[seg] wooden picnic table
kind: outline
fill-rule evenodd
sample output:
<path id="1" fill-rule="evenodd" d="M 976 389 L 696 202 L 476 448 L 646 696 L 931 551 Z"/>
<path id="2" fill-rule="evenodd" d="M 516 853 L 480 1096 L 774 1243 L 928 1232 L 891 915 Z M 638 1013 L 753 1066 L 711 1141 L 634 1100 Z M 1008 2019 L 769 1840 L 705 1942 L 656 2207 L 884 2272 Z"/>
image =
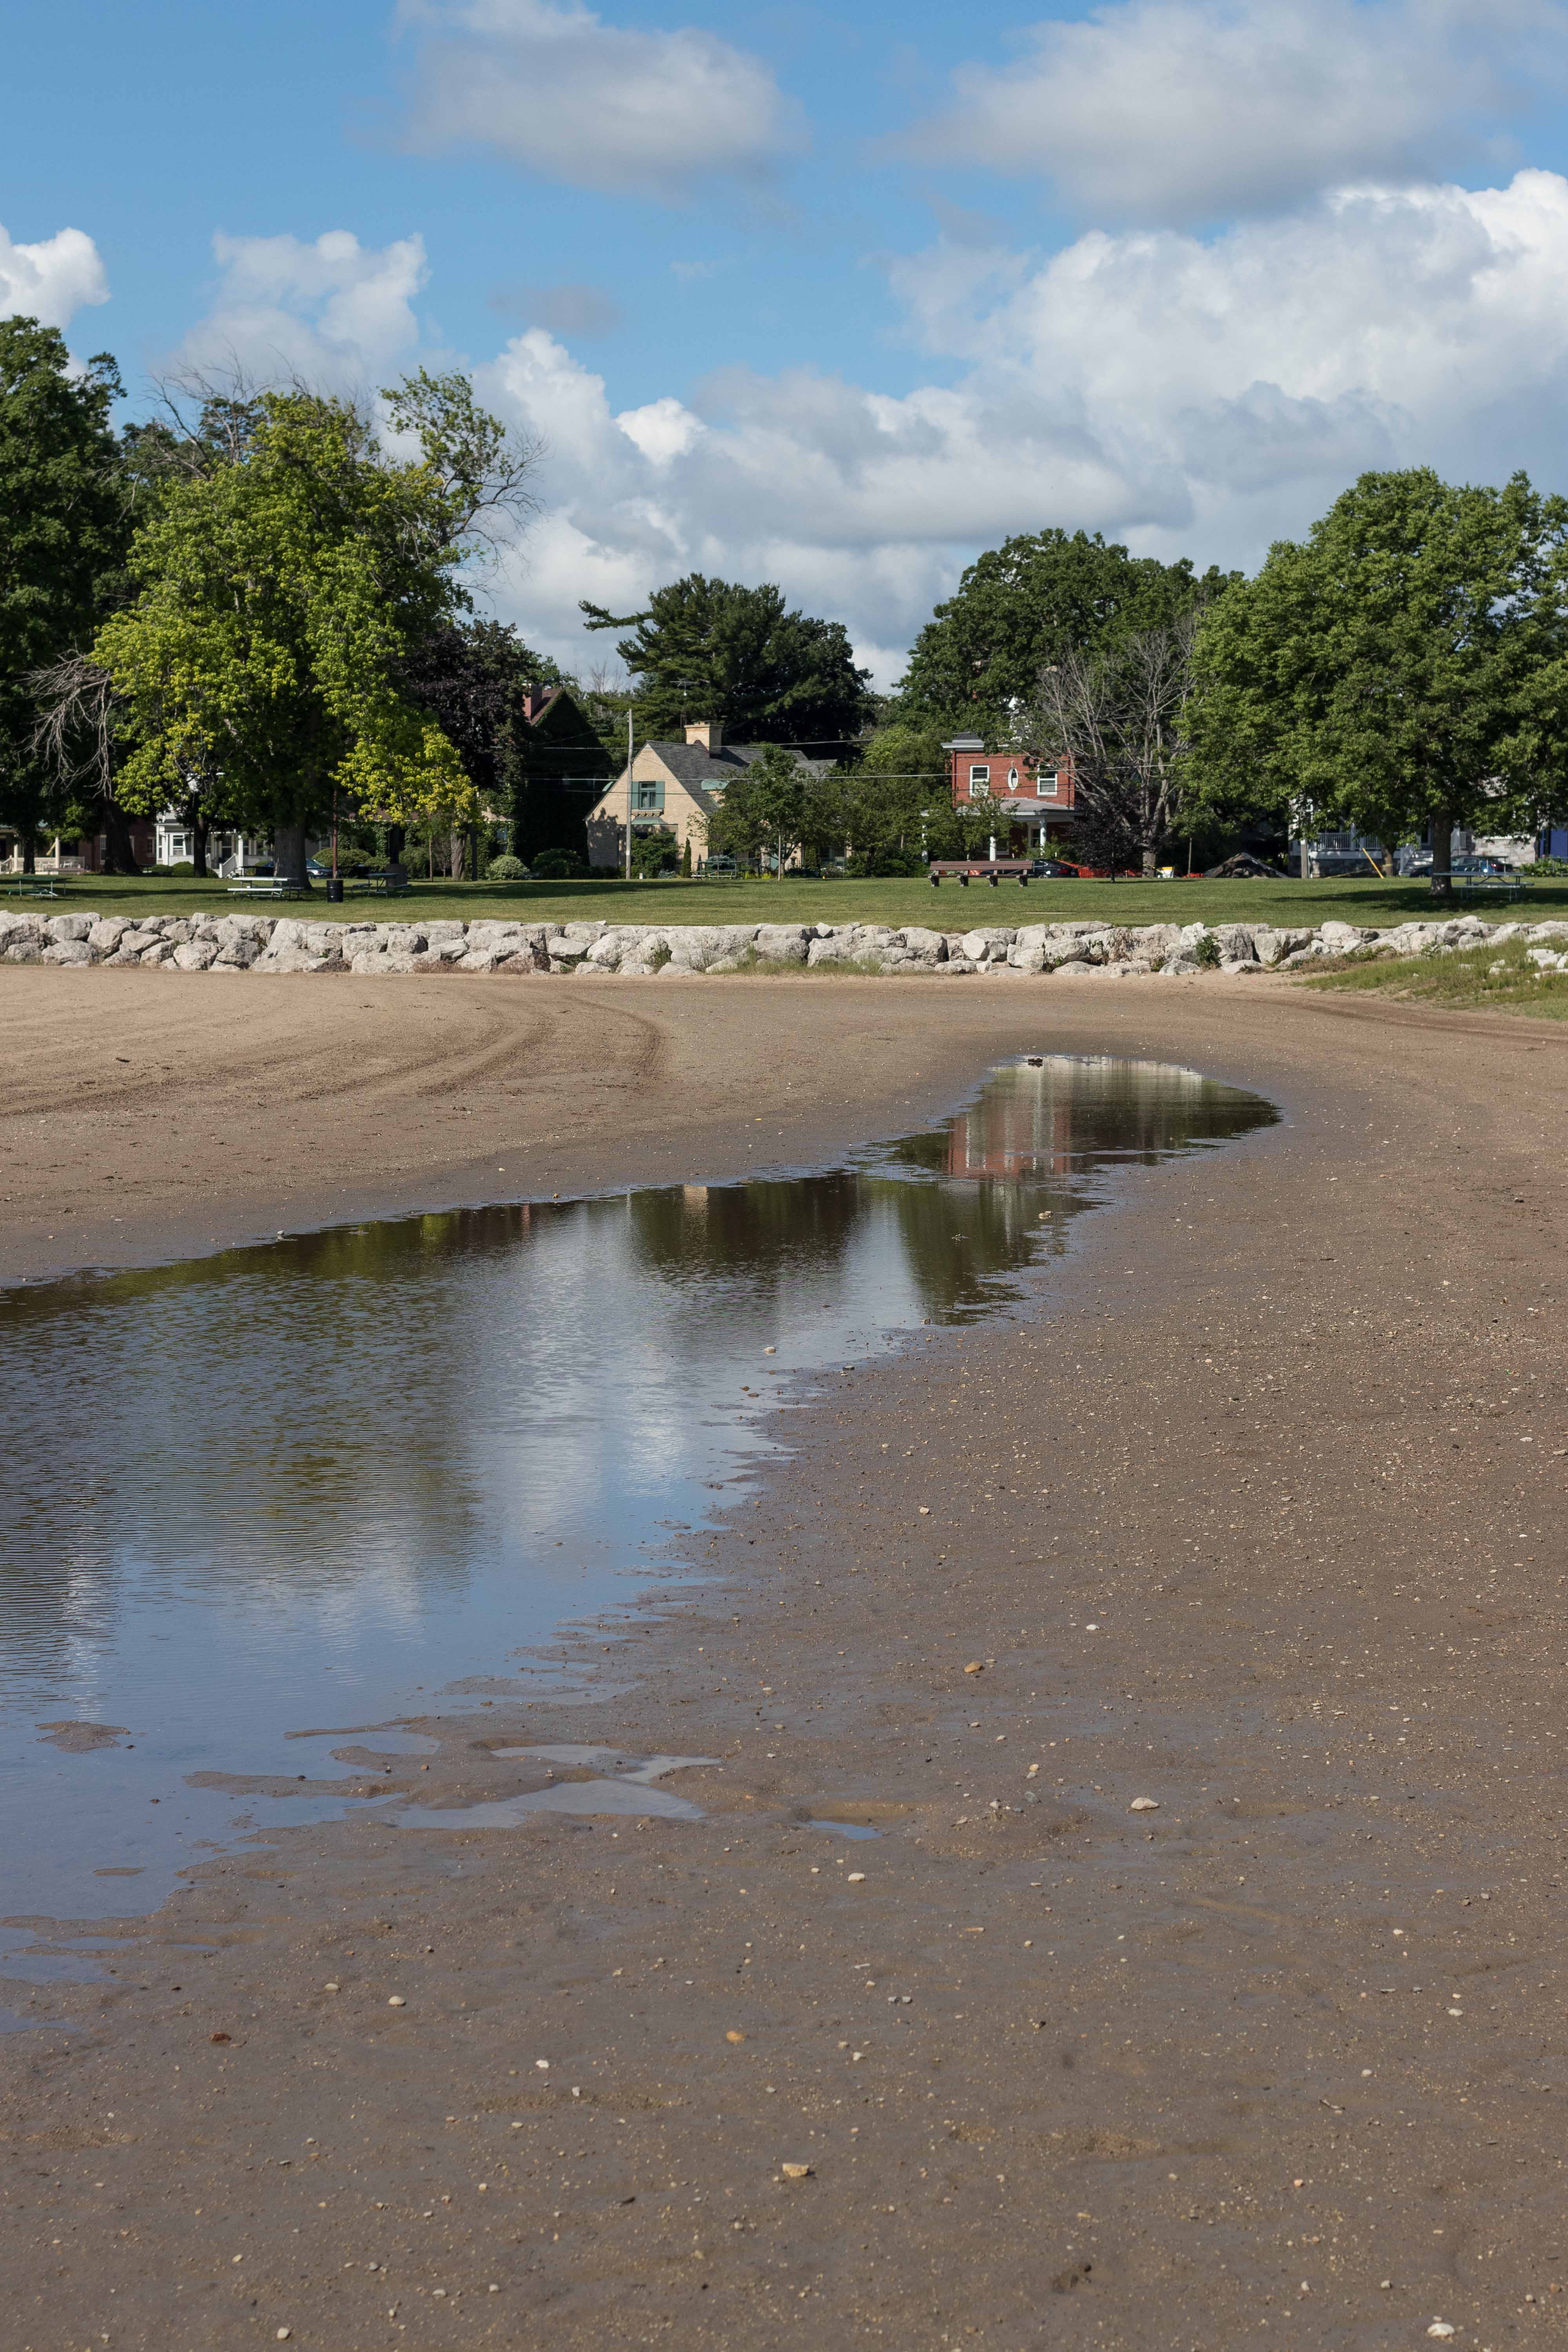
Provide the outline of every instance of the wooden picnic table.
<path id="1" fill-rule="evenodd" d="M 58 898 L 60 894 L 58 886 L 61 877 L 49 873 L 0 875 L 0 893 L 27 897 Z"/>
<path id="2" fill-rule="evenodd" d="M 410 887 L 407 874 L 389 870 L 373 872 L 361 876 L 343 877 L 344 890 L 358 895 L 374 894 L 388 895 L 406 893 Z"/>
<path id="3" fill-rule="evenodd" d="M 296 898 L 304 895 L 303 886 L 285 878 L 263 876 L 245 877 L 227 886 L 229 895 L 275 898 Z"/>

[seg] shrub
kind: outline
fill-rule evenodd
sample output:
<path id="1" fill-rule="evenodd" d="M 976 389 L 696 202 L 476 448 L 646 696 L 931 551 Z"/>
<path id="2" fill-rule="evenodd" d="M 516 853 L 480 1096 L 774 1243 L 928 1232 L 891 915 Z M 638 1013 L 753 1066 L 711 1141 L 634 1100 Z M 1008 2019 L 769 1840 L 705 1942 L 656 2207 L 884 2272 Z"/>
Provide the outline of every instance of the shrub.
<path id="1" fill-rule="evenodd" d="M 1204 936 L 1195 942 L 1192 950 L 1194 960 L 1202 967 L 1210 969 L 1217 967 L 1222 960 L 1221 950 L 1217 938 L 1211 932 L 1205 932 Z"/>
<path id="2" fill-rule="evenodd" d="M 649 879 L 677 870 L 679 856 L 674 834 L 661 831 L 634 835 L 631 859 L 633 876 L 639 879 Z"/>
<path id="3" fill-rule="evenodd" d="M 500 854 L 489 859 L 486 871 L 486 878 L 509 881 L 529 879 L 530 870 L 521 859 L 510 854 Z"/>
<path id="4" fill-rule="evenodd" d="M 532 860 L 532 873 L 535 879 L 572 879 L 584 877 L 586 871 L 582 860 L 566 849 L 557 847 L 543 850 Z"/>
<path id="5" fill-rule="evenodd" d="M 161 870 L 171 876 L 181 877 L 194 876 L 195 870 L 194 861 L 186 859 L 175 862 Z"/>

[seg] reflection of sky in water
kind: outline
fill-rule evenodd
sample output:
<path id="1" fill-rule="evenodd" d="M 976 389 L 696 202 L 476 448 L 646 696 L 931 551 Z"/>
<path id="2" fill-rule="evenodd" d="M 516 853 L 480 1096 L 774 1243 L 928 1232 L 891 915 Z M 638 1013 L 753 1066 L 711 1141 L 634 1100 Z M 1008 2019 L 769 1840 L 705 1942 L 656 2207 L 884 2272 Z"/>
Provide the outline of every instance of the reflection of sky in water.
<path id="1" fill-rule="evenodd" d="M 12 1292 L 0 1304 L 0 1430 L 5 1431 L 6 1513 L 0 1566 L 0 1785 L 7 1824 L 2 1909 L 89 1916 L 159 1900 L 179 1864 L 244 1827 L 342 1811 L 338 1796 L 259 1801 L 184 1784 L 196 1770 L 334 1778 L 346 1727 L 426 1706 L 453 1677 L 513 1677 L 519 1651 L 575 1616 L 623 1606 L 702 1515 L 715 1487 L 747 1473 L 765 1449 L 755 1424 L 775 1391 L 877 1352 L 921 1322 L 968 1321 L 1007 1304 L 1127 1164 L 1225 1139 L 1274 1117 L 1259 1099 L 1157 1066 L 1058 1058 L 994 1074 L 965 1113 L 929 1134 L 853 1154 L 837 1172 L 719 1187 L 668 1187 L 590 1202 L 458 1213 L 338 1230 L 163 1268 Z M 71 1754 L 39 1738 L 39 1724 L 75 1718 L 125 1727 L 114 1747 Z M 324 1726 L 340 1736 L 300 1741 L 285 1734 Z"/>

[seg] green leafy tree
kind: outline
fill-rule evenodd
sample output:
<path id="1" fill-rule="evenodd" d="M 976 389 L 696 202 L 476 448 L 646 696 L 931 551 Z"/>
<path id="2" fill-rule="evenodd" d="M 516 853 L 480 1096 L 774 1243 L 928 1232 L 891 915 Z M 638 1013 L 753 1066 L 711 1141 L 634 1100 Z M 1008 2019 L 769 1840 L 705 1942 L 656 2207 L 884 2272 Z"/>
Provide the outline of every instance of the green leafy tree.
<path id="1" fill-rule="evenodd" d="M 190 770 L 220 773 L 240 822 L 272 834 L 278 872 L 303 882 L 306 831 L 337 803 L 389 824 L 463 829 L 479 818 L 481 795 L 451 739 L 407 689 L 405 667 L 466 601 L 461 570 L 509 515 L 525 511 L 531 450 L 510 444 L 500 424 L 476 407 L 467 379 L 420 373 L 384 396 L 395 432 L 419 448 L 414 458 L 390 455 L 355 404 L 307 391 L 268 392 L 242 403 L 232 431 L 206 451 L 190 442 L 183 467 L 172 467 L 131 551 L 135 599 L 100 629 L 93 656 L 130 703 L 136 740 L 123 769 L 122 795 L 149 810 L 175 797 Z"/>
<path id="2" fill-rule="evenodd" d="M 954 597 L 939 606 L 917 639 L 897 700 L 905 721 L 980 733 L 991 743 L 1010 741 L 1016 719 L 1034 698 L 1041 671 L 1070 656 L 1093 656 L 1133 634 L 1171 623 L 1201 601 L 1213 602 L 1232 578 L 1213 569 L 1200 580 L 1185 558 L 1169 566 L 1089 534 L 1052 530 L 1013 537 L 967 567 Z"/>
<path id="3" fill-rule="evenodd" d="M 128 537 L 119 454 L 109 415 L 121 386 L 113 359 L 100 353 L 78 371 L 58 331 L 20 316 L 0 320 L 0 817 L 16 829 L 29 872 L 41 835 L 70 805 L 71 787 L 37 738 L 48 695 L 42 676 L 89 644 L 104 604 L 114 592 Z"/>
<path id="4" fill-rule="evenodd" d="M 1565 694 L 1562 595 L 1568 554 L 1568 502 L 1538 495 L 1521 473 L 1501 489 L 1450 486 L 1426 467 L 1362 476 L 1300 543 L 1277 543 L 1256 579 L 1232 590 L 1201 623 L 1189 724 L 1197 773 L 1213 803 L 1275 807 L 1330 829 L 1358 829 L 1394 844 L 1432 827 L 1434 890 L 1449 889 L 1451 830 L 1464 824 L 1501 831 L 1541 796 L 1542 775 L 1560 757 Z"/>
<path id="5" fill-rule="evenodd" d="M 776 859 L 776 878 L 781 878 L 788 857 L 800 846 L 806 828 L 812 782 L 812 772 L 795 754 L 781 746 L 770 745 L 726 785 L 723 799 L 709 824 L 709 847 L 750 858 L 771 853 Z"/>
<path id="6" fill-rule="evenodd" d="M 866 742 L 861 759 L 845 772 L 846 835 L 870 871 L 886 862 L 929 851 L 938 855 L 952 845 L 954 834 L 949 756 L 936 730 L 900 722 L 879 728 Z"/>
<path id="7" fill-rule="evenodd" d="M 718 720 L 734 740 L 828 746 L 855 739 L 869 711 L 868 672 L 858 667 L 843 625 L 788 611 L 780 588 L 768 584 L 752 588 L 694 574 L 656 591 L 645 614 L 617 617 L 585 601 L 582 606 L 590 630 L 631 629 L 616 648 L 635 681 L 639 730 L 653 737 L 674 735 L 685 719 Z"/>

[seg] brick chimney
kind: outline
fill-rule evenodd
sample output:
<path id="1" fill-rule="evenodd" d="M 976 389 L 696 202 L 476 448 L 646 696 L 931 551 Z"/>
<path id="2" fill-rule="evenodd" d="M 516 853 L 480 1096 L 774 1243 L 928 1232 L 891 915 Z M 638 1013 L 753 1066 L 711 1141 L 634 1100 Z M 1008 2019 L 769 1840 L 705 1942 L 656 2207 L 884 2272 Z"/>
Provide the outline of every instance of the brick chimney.
<path id="1" fill-rule="evenodd" d="M 535 687 L 525 689 L 522 698 L 523 717 L 531 723 L 538 719 L 560 689 L 556 688 L 543 688 Z"/>
<path id="2" fill-rule="evenodd" d="M 685 730 L 686 744 L 699 746 L 712 755 L 716 755 L 721 751 L 723 742 L 723 730 L 721 722 L 707 720 L 686 723 Z"/>

